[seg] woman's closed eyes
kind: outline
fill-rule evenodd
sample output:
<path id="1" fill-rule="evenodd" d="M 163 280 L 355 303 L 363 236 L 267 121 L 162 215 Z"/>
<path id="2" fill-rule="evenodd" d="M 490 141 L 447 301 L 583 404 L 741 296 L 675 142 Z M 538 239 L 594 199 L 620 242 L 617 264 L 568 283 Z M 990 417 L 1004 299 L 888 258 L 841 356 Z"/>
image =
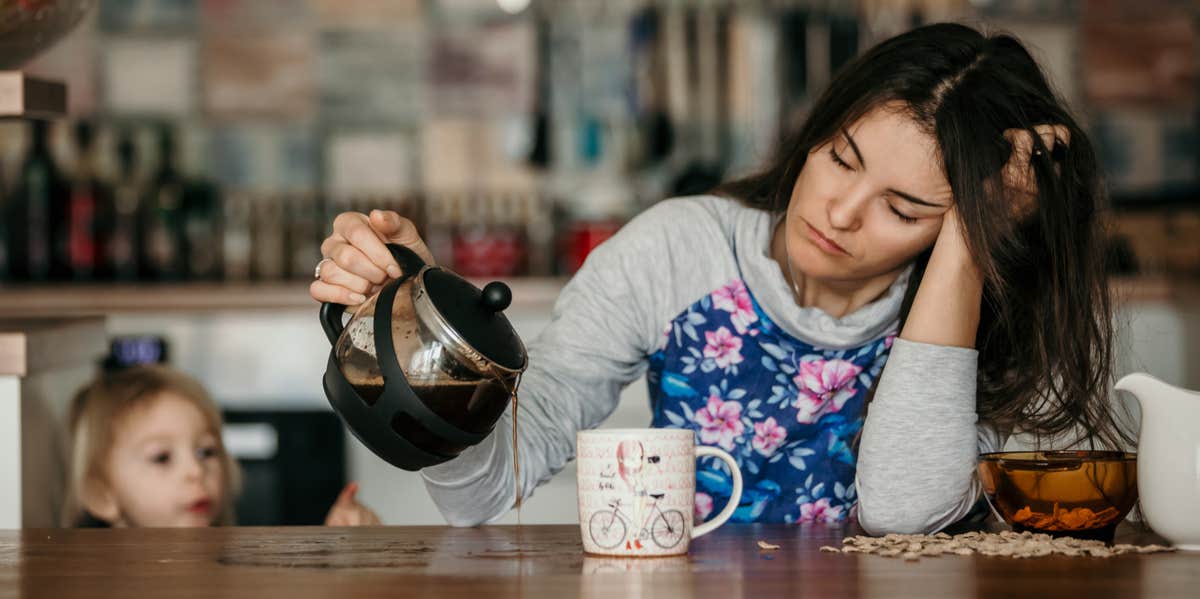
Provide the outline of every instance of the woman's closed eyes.
<path id="1" fill-rule="evenodd" d="M 832 144 L 829 146 L 829 153 L 833 162 L 841 168 L 848 171 L 854 172 L 855 170 L 851 165 L 841 158 Z M 888 203 L 889 210 L 903 222 L 909 224 L 917 223 L 918 218 L 909 216 L 899 211 L 890 203 Z"/>

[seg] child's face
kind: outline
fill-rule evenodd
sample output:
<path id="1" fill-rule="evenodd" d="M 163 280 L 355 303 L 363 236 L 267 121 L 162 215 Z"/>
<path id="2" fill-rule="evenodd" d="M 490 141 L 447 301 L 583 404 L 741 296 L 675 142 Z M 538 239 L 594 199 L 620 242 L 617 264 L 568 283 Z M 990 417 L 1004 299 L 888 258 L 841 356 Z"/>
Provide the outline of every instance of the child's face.
<path id="1" fill-rule="evenodd" d="M 166 392 L 122 418 L 114 432 L 116 439 L 107 464 L 109 489 L 120 513 L 113 526 L 162 527 L 191 527 L 211 525 L 217 518 L 224 494 L 222 464 L 215 431 L 211 430 L 201 411 L 191 403 L 173 393 Z"/>

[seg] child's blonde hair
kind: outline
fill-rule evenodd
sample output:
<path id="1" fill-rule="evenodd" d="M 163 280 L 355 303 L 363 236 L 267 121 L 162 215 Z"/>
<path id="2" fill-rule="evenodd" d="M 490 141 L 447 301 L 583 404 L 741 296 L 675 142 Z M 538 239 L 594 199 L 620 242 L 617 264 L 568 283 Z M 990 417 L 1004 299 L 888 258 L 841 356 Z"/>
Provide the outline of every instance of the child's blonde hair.
<path id="1" fill-rule="evenodd" d="M 222 419 L 218 408 L 201 384 L 191 377 L 170 367 L 154 365 L 132 367 L 113 373 L 104 374 L 77 392 L 71 403 L 68 414 L 68 429 L 70 440 L 68 475 L 62 521 L 63 526 L 75 526 L 89 518 L 82 497 L 87 485 L 107 481 L 104 464 L 114 445 L 114 429 L 135 408 L 147 405 L 165 392 L 170 392 L 194 405 L 201 413 L 214 434 L 222 471 L 222 480 L 225 491 L 221 505 L 216 506 L 218 516 L 216 524 L 229 525 L 234 523 L 234 500 L 240 486 L 240 471 L 235 460 L 227 452 L 221 437 Z"/>

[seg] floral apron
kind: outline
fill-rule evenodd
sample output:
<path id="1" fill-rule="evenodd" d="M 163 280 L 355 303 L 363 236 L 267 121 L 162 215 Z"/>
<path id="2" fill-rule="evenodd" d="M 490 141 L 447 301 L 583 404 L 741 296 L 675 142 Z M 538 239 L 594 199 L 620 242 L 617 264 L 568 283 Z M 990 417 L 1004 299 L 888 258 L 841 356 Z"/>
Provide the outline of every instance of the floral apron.
<path id="1" fill-rule="evenodd" d="M 847 518 L 856 502 L 855 482 L 856 460 L 851 447 L 862 426 L 866 396 L 883 367 L 895 335 L 890 334 L 859 347 L 845 350 L 821 349 L 787 334 L 769 319 L 739 277 L 689 306 L 667 325 L 659 349 L 651 355 L 648 375 L 654 427 L 694 429 L 701 443 L 722 448 L 732 455 L 743 473 L 744 491 L 733 522 L 777 522 L 838 521 Z M 697 465 L 695 518 L 698 523 L 725 504 L 731 493 L 732 482 L 726 465 L 716 458 L 702 458 Z"/>

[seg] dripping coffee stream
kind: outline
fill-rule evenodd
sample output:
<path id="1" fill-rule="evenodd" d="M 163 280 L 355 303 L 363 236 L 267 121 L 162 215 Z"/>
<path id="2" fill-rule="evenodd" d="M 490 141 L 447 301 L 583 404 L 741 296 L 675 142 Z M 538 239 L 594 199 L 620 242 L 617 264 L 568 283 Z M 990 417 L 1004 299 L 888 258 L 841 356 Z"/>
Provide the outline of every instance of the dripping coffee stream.
<path id="1" fill-rule="evenodd" d="M 512 450 L 514 481 L 515 501 L 519 527 L 521 513 L 522 499 L 519 462 L 518 444 L 518 410 L 519 406 L 518 391 L 521 379 L 521 373 L 515 377 L 511 386 L 506 383 L 504 377 L 493 369 L 492 373 L 496 377 L 496 381 L 502 386 L 509 395 L 512 408 Z"/>

